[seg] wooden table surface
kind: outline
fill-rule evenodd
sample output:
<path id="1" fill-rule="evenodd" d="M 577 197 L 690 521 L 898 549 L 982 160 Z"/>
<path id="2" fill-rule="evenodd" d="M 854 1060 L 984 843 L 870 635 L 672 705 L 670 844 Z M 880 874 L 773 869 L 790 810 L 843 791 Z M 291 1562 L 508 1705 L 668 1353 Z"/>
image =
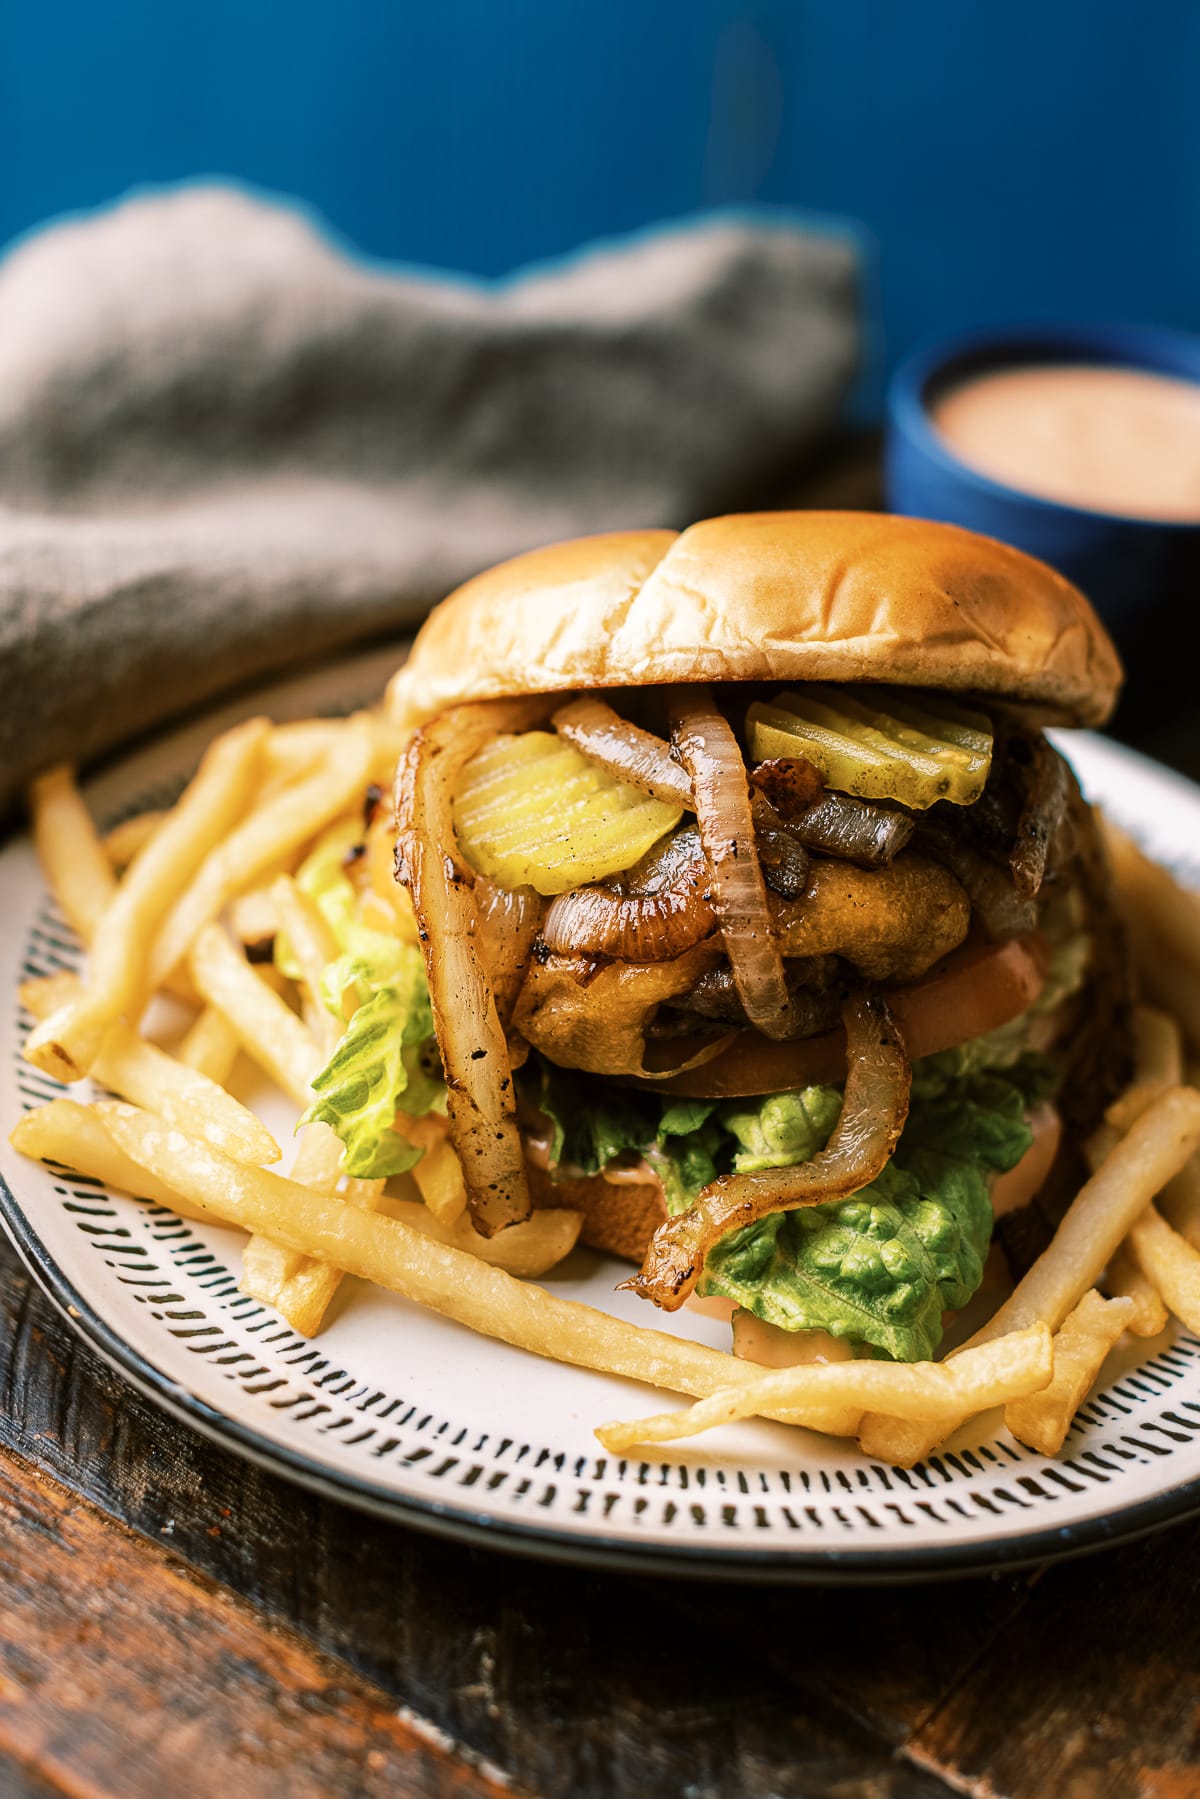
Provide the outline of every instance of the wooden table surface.
<path id="1" fill-rule="evenodd" d="M 923 1799 L 963 1793 L 983 1799 L 1183 1799 L 1200 1794 L 1200 1521 L 1110 1552 L 1024 1574 L 904 1588 L 771 1590 L 605 1575 L 470 1549 L 375 1521 L 262 1473 L 157 1411 L 80 1344 L 0 1237 L 0 1795 L 183 1796 L 500 1795 L 714 1799 Z M 1164 688 L 1123 733 L 1200 777 L 1195 702 L 1180 711 Z M 870 499 L 871 481 L 843 477 L 805 498 Z"/>

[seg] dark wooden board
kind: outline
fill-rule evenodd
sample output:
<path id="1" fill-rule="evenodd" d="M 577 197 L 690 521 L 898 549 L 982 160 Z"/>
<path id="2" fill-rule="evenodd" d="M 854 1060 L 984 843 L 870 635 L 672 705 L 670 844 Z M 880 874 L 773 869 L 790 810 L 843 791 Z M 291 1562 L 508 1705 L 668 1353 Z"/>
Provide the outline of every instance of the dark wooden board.
<path id="1" fill-rule="evenodd" d="M 1115 1799 L 1142 1792 L 1167 1799 L 1200 1792 L 1200 1527 L 1186 1526 L 1112 1553 L 1029 1574 L 898 1589 L 766 1591 L 601 1575 L 460 1547 L 371 1520 L 281 1482 L 178 1426 L 126 1387 L 76 1340 L 4 1248 L 0 1249 L 0 1440 L 96 1507 L 97 1527 L 69 1542 L 74 1574 L 43 1585 L 42 1602 L 65 1620 L 37 1628 L 66 1633 L 89 1615 L 88 1587 L 112 1568 L 134 1540 L 110 1516 L 171 1551 L 139 1565 L 147 1594 L 223 1588 L 245 1602 L 235 1614 L 282 1638 L 329 1682 L 332 1665 L 366 1718 L 381 1694 L 526 1790 L 548 1795 L 768 1794 L 899 1799 L 957 1791 L 1001 1799 L 1065 1792 Z M 169 1718 L 171 1683 L 151 1683 L 157 1652 L 145 1638 L 127 1644 L 122 1704 L 152 1703 Z M 46 1518 L 33 1473 L 5 1530 L 45 1538 Z M 24 1632 L 9 1607 L 0 1622 L 3 1654 L 20 1654 Z M 150 1792 L 156 1770 L 151 1756 L 144 1786 L 114 1786 L 97 1768 L 94 1792 Z M 206 1724 L 218 1745 L 233 1718 L 218 1694 Z M 429 1791 L 419 1757 L 398 1791 Z M 364 1790 L 346 1770 L 324 1787 L 331 1794 Z M 456 1778 L 465 1758 L 451 1746 L 447 1768 Z M 54 1769 L 36 1760 L 29 1772 L 44 1781 Z M 0 1551 L 0 1595 L 10 1593 Z"/>
<path id="2" fill-rule="evenodd" d="M 266 1625 L 254 1610 L 34 1471 L 7 1451 L 0 1451 L 0 1587 L 5 1599 L 0 1647 L 0 1752 L 51 1787 L 104 1793 L 236 1791 L 245 1799 L 270 1799 L 285 1787 L 293 1799 L 321 1799 L 328 1793 L 393 1794 L 422 1799 L 499 1799 L 506 1786 L 399 1715 L 391 1698 L 277 1625 Z"/>
<path id="3" fill-rule="evenodd" d="M 179 1579 L 172 1562 L 243 1599 L 268 1629 L 282 1626 L 315 1656 L 343 1664 L 347 1688 L 367 1709 L 380 1692 L 524 1789 L 549 1796 L 795 1795 L 852 1793 L 856 1799 L 931 1799 L 948 1791 L 942 1780 L 893 1756 L 890 1743 L 832 1692 L 802 1677 L 816 1650 L 796 1600 L 794 1668 L 779 1672 L 766 1660 L 755 1614 L 765 1595 L 747 1592 L 735 1628 L 703 1620 L 706 1591 L 539 1564 L 452 1545 L 370 1519 L 277 1480 L 175 1423 L 127 1387 L 81 1344 L 0 1244 L 0 1442 L 94 1505 L 99 1527 L 64 1551 L 74 1569 L 39 1588 L 50 1622 L 10 1612 L 0 1620 L 0 1657 L 25 1653 L 24 1638 L 65 1639 L 90 1616 L 89 1587 L 109 1581 L 117 1550 L 105 1547 L 105 1532 L 118 1532 L 124 1557 L 131 1539 L 102 1513 L 171 1551 L 140 1570 L 146 1593 Z M 127 1638 L 122 1653 L 132 1677 L 105 1699 L 113 1717 L 140 1702 L 170 1725 L 173 1687 L 156 1675 L 157 1638 L 149 1632 Z M 145 1775 L 122 1787 L 86 1732 L 82 1715 L 75 1738 L 96 1793 L 152 1794 L 167 1766 L 145 1751 Z M 44 1535 L 40 1500 L 0 1515 L 8 1532 Z M 235 1723 L 215 1689 L 205 1734 L 218 1743 Z M 365 1791 L 348 1772 L 339 1780 L 325 1772 L 328 1795 Z M 259 1667 L 243 1657 L 241 1677 L 258 1685 L 270 1656 L 262 1649 Z M 57 1768 L 43 1758 L 33 1768 L 44 1779 Z M 456 1776 L 462 1757 L 449 1749 L 447 1766 Z M 8 1584 L 0 1556 L 0 1599 Z"/>

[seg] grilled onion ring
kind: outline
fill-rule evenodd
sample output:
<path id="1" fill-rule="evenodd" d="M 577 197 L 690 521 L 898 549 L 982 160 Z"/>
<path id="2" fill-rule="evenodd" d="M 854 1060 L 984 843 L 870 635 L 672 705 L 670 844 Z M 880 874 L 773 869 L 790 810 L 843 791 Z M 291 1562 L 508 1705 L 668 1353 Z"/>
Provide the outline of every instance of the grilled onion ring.
<path id="1" fill-rule="evenodd" d="M 708 868 L 697 830 L 688 826 L 657 846 L 615 884 L 599 884 L 573 890 L 554 898 L 541 931 L 547 948 L 559 954 L 604 954 L 629 962 L 653 962 L 678 956 L 711 933 L 716 919 L 707 894 Z"/>
<path id="2" fill-rule="evenodd" d="M 423 949 L 436 1033 L 447 1082 L 451 1136 L 461 1161 L 471 1217 L 478 1232 L 489 1237 L 530 1215 L 531 1205 L 520 1135 L 516 1124 L 511 1063 L 492 988 L 477 948 L 478 909 L 473 889 L 474 875 L 457 856 L 452 817 L 454 784 L 465 762 L 497 733 L 533 728 L 546 714 L 545 700 L 527 700 L 464 705 L 443 713 L 415 734 L 401 763 L 396 786 L 398 875 L 410 891 Z"/>
<path id="3" fill-rule="evenodd" d="M 712 900 L 738 991 L 748 1018 L 765 1036 L 784 1039 L 795 1027 L 780 951 L 776 943 L 758 851 L 746 768 L 734 733 L 707 687 L 674 689 L 670 704 L 674 744 L 690 780 L 701 840 L 709 866 Z"/>
<path id="4" fill-rule="evenodd" d="M 912 1072 L 903 1041 L 883 997 L 857 993 L 850 995 L 842 1012 L 847 1046 L 845 1091 L 838 1123 L 825 1148 L 807 1162 L 790 1167 L 722 1175 L 705 1187 L 689 1210 L 665 1222 L 654 1235 L 638 1273 L 623 1285 L 668 1311 L 678 1310 L 693 1290 L 709 1252 L 722 1237 L 767 1215 L 846 1198 L 874 1181 L 892 1155 L 907 1117 Z"/>

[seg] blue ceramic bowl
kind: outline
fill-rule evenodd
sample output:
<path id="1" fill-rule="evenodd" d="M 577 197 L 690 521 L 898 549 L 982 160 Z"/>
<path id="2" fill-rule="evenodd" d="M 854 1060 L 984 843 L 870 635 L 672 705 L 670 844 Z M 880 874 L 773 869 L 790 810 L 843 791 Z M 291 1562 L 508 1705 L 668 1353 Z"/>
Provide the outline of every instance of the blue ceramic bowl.
<path id="1" fill-rule="evenodd" d="M 939 393 L 969 377 L 1009 366 L 1072 362 L 1128 367 L 1200 380 L 1200 336 L 1158 327 L 1064 324 L 979 332 L 946 341 L 913 355 L 898 370 L 889 389 L 885 460 L 886 501 L 891 510 L 907 515 L 952 522 L 1012 544 L 1048 562 L 1074 581 L 1089 596 L 1121 647 L 1131 653 L 1196 593 L 1200 572 L 1200 524 L 1145 520 L 1072 506 L 1010 488 L 966 467 L 939 436 L 930 421 L 929 404 Z"/>

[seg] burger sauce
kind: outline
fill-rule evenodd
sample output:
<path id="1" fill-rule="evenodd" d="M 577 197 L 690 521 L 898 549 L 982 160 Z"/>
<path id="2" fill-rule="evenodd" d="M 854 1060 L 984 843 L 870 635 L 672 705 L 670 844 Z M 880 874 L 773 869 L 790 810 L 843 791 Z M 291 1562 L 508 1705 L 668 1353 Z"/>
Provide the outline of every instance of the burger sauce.
<path id="1" fill-rule="evenodd" d="M 1001 483 L 1042 498 L 1092 510 L 1162 521 L 1200 523 L 1200 383 L 1137 369 L 1095 365 L 1049 364 L 1001 369 L 969 379 L 933 400 L 930 419 L 945 444 L 970 468 Z"/>

